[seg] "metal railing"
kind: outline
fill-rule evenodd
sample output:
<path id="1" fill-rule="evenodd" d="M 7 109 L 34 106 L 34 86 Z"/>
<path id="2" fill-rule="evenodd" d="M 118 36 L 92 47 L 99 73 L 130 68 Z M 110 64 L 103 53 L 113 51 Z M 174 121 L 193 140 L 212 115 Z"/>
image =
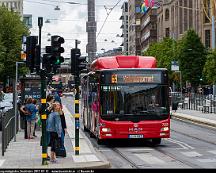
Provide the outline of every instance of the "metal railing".
<path id="1" fill-rule="evenodd" d="M 175 95 L 175 94 L 171 96 L 172 98 L 172 103 L 174 102 L 178 102 L 178 105 L 183 109 L 195 110 L 205 112 L 212 113 L 216 113 L 216 96 L 212 96 L 210 97 L 206 95 L 191 93 L 186 93 L 188 94 L 183 94 L 183 96 L 181 100 L 179 96 L 180 95 Z"/>
<path id="2" fill-rule="evenodd" d="M 16 119 L 15 118 L 14 109 L 9 109 L 11 110 L 6 111 L 8 112 L 2 113 L 2 156 L 4 156 L 4 154 L 10 142 L 13 138 L 15 135 L 15 121 L 18 125 L 19 122 L 14 120 Z M 19 127 L 17 124 L 16 128 L 17 126 L 16 132 L 18 132 L 18 127 Z M 18 119 L 17 116 L 16 118 Z"/>

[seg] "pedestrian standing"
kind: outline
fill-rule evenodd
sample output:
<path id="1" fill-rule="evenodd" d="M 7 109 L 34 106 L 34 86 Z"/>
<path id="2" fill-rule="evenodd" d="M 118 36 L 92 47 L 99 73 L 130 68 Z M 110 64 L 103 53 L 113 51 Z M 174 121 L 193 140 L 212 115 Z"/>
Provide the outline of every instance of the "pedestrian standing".
<path id="1" fill-rule="evenodd" d="M 28 139 L 27 132 L 27 125 L 26 116 L 28 116 L 28 113 L 25 107 L 25 106 L 27 102 L 27 98 L 28 99 L 27 97 L 22 104 L 21 100 L 18 104 L 18 109 L 20 113 L 20 117 L 21 117 L 23 121 L 24 131 L 24 138 L 27 139 Z"/>
<path id="2" fill-rule="evenodd" d="M 62 128 L 60 115 L 59 111 L 60 113 L 61 108 L 60 104 L 55 102 L 53 105 L 53 112 L 50 113 L 47 120 L 47 131 L 50 132 L 50 136 L 51 152 L 50 162 L 56 163 L 56 150 L 58 146 L 60 143 L 62 131 Z"/>
<path id="3" fill-rule="evenodd" d="M 36 137 L 37 137 L 35 133 L 37 127 L 37 123 L 36 123 L 39 117 L 38 116 L 38 110 L 36 113 L 36 117 L 35 122 L 33 136 Z M 39 105 L 37 105 L 37 100 L 36 99 L 32 99 L 32 102 L 35 106 L 37 110 L 39 109 Z"/>
<path id="4" fill-rule="evenodd" d="M 46 104 L 46 110 L 45 110 L 47 117 L 47 121 L 48 119 L 48 118 L 51 112 L 52 114 L 53 110 L 53 107 L 54 99 L 53 95 L 49 94 L 46 99 L 47 103 Z M 50 144 L 50 132 L 46 131 L 46 139 L 47 137 L 46 142 L 46 144 L 49 148 Z M 50 156 L 48 156 L 47 159 L 50 160 Z"/>
<path id="5" fill-rule="evenodd" d="M 26 116 L 27 124 L 27 133 L 28 139 L 34 139 L 33 134 L 35 126 L 36 118 L 36 114 L 38 110 L 36 107 L 37 106 L 32 103 L 32 98 L 29 98 L 27 101 L 27 103 L 25 107 L 26 109 L 29 113 L 30 114 Z"/>
<path id="6" fill-rule="evenodd" d="M 67 127 L 65 119 L 65 116 L 63 111 L 61 107 L 59 114 L 60 114 L 60 116 L 62 128 L 61 140 L 60 143 L 61 141 L 60 145 L 56 151 L 56 156 L 65 157 L 66 157 L 66 150 L 64 145 L 64 141 L 66 130 L 67 132 Z"/>

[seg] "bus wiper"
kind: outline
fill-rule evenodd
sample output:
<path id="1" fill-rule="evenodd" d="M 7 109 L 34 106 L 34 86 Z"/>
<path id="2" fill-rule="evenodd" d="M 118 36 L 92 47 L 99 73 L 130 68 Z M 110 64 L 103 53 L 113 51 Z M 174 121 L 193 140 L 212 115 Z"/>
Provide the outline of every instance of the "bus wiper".
<path id="1" fill-rule="evenodd" d="M 149 110 L 147 111 L 141 111 L 138 113 L 144 114 L 148 114 L 156 112 L 153 110 Z"/>

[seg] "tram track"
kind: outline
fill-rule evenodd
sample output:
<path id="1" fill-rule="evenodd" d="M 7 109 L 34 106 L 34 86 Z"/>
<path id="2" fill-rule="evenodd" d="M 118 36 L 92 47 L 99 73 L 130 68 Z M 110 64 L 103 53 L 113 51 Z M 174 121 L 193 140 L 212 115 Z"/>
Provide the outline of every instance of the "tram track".
<path id="1" fill-rule="evenodd" d="M 109 148 L 116 153 L 122 157 L 120 158 L 122 158 L 129 163 L 131 167 L 136 169 L 140 169 L 138 165 L 136 164 L 130 159 L 126 156 L 124 156 L 126 155 L 122 153 L 119 149 L 115 147 L 116 148 Z"/>

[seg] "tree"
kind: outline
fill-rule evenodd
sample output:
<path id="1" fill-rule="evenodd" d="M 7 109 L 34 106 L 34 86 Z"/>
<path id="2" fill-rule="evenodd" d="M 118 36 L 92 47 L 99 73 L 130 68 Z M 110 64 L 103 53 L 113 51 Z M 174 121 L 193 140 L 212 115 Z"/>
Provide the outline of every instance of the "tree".
<path id="1" fill-rule="evenodd" d="M 187 32 L 179 42 L 178 47 L 178 56 L 180 67 L 180 69 L 182 72 L 183 81 L 189 81 L 191 84 L 193 88 L 195 88 L 200 84 L 200 80 L 202 77 L 202 73 L 206 59 L 206 50 L 199 37 L 194 30 L 188 30 Z"/>
<path id="2" fill-rule="evenodd" d="M 0 79 L 1 80 L 5 82 L 8 77 L 10 78 L 14 78 L 15 74 L 15 62 L 20 60 L 20 56 L 22 40 L 22 36 L 25 35 L 29 35 L 27 27 L 23 24 L 20 17 L 17 13 L 8 11 L 5 7 L 0 7 L 0 57 L 0 64 L 1 68 Z"/>
<path id="3" fill-rule="evenodd" d="M 161 42 L 153 43 L 152 43 L 148 49 L 148 50 L 143 53 L 146 56 L 152 56 L 156 58 L 157 60 L 157 67 L 162 68 L 166 68 L 168 69 L 169 77 L 171 83 L 173 82 L 180 86 L 180 79 L 179 74 L 172 71 L 171 70 L 171 62 L 177 60 L 176 53 L 177 46 L 177 42 L 174 39 L 170 38 L 164 38 Z"/>
<path id="4" fill-rule="evenodd" d="M 175 52 L 176 46 L 176 41 L 170 38 L 164 38 L 162 42 L 154 43 L 152 43 L 148 49 L 148 50 L 143 53 L 146 56 L 152 56 L 156 58 L 157 60 L 157 66 L 160 68 L 167 68 L 171 73 L 171 61 L 175 60 L 176 58 Z"/>
<path id="5" fill-rule="evenodd" d="M 206 61 L 203 71 L 203 75 L 204 75 L 206 79 L 209 84 L 215 84 L 216 80 L 216 49 L 214 50 L 209 52 L 209 55 L 208 53 Z"/>

